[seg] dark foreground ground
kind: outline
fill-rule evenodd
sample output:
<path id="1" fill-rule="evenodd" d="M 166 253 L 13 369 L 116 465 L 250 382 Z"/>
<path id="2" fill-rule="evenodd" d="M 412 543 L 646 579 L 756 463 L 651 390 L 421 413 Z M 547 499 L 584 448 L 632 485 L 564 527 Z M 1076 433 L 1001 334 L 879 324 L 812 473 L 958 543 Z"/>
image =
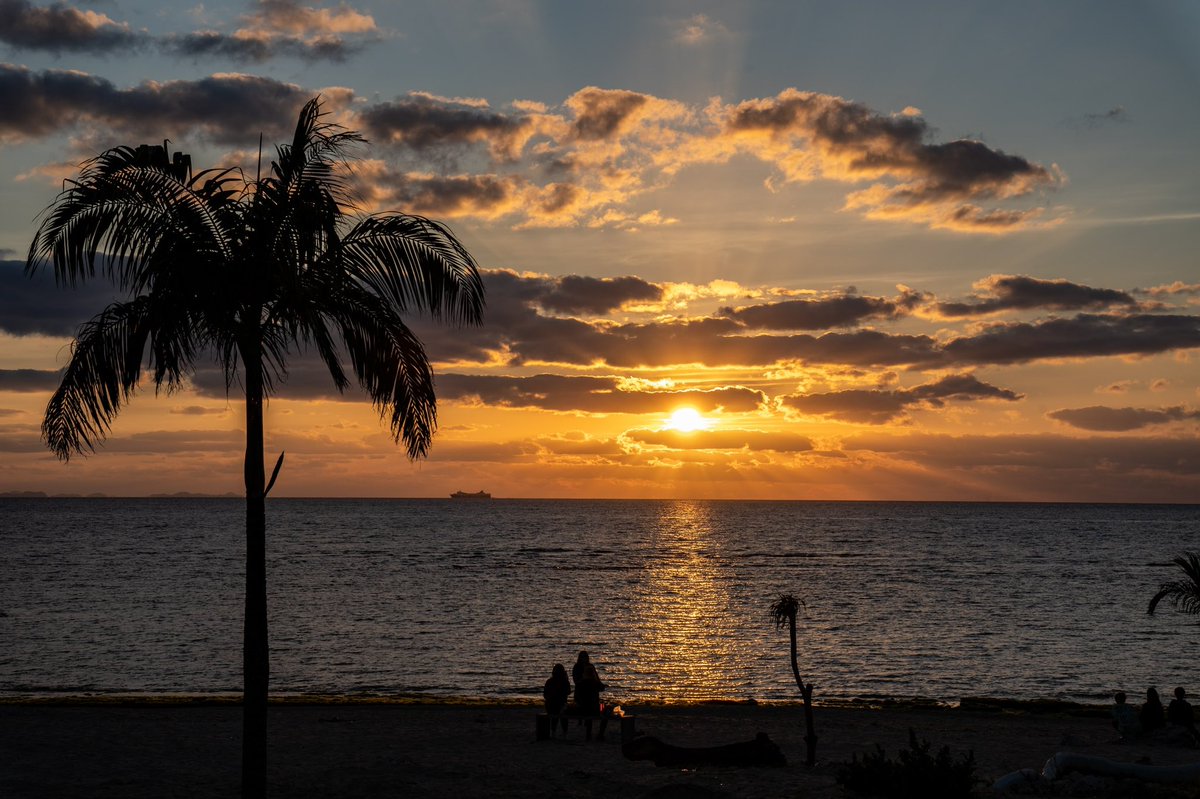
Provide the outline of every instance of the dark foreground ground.
<path id="1" fill-rule="evenodd" d="M 644 796 L 837 797 L 845 795 L 834 780 L 839 763 L 878 744 L 892 753 L 906 744 L 909 727 L 938 746 L 948 744 L 956 751 L 975 750 L 980 776 L 988 780 L 1023 767 L 1039 767 L 1056 751 L 1076 751 L 1130 762 L 1147 757 L 1159 765 L 1200 761 L 1200 751 L 1169 746 L 1118 744 L 1105 717 L 931 709 L 817 709 L 820 764 L 811 771 L 803 766 L 802 713 L 799 708 L 734 705 L 635 708 L 639 730 L 678 745 L 704 746 L 747 740 L 762 730 L 781 746 L 790 763 L 784 768 L 733 768 L 669 769 L 623 759 L 615 727 L 604 742 L 584 743 L 582 728 L 573 725 L 566 740 L 535 742 L 534 708 L 449 705 L 352 704 L 272 707 L 270 719 L 270 786 L 274 797 L 640 797 Z M 240 708 L 233 706 L 84 706 L 0 704 L 0 797 L 229 797 L 239 792 Z M 1076 787 L 1081 795 L 1130 795 L 1127 789 Z"/>

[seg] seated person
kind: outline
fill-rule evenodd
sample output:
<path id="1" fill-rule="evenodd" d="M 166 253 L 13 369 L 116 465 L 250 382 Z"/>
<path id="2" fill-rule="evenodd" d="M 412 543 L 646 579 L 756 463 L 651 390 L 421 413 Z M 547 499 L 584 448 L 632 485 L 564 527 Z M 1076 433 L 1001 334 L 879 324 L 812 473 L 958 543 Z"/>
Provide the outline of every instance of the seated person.
<path id="1" fill-rule="evenodd" d="M 1123 739 L 1135 737 L 1141 732 L 1136 711 L 1130 705 L 1126 704 L 1126 694 L 1122 691 L 1117 691 L 1114 696 L 1115 703 L 1111 711 L 1113 726 Z"/>
<path id="2" fill-rule="evenodd" d="M 1174 691 L 1175 698 L 1169 704 L 1167 711 L 1167 720 L 1171 725 L 1175 725 L 1185 728 L 1194 739 L 1200 736 L 1195 726 L 1192 706 L 1186 701 L 1184 688 L 1178 686 Z"/>
<path id="3" fill-rule="evenodd" d="M 1157 692 L 1155 688 L 1151 687 L 1147 689 L 1147 698 L 1140 711 L 1138 718 L 1142 731 L 1146 733 L 1165 727 L 1165 713 Z"/>
<path id="4" fill-rule="evenodd" d="M 554 664 L 551 677 L 545 683 L 543 693 L 545 711 L 550 717 L 552 737 L 557 725 L 561 723 L 561 727 L 564 737 L 567 732 L 568 724 L 565 713 L 571 691 L 571 684 L 563 664 Z"/>

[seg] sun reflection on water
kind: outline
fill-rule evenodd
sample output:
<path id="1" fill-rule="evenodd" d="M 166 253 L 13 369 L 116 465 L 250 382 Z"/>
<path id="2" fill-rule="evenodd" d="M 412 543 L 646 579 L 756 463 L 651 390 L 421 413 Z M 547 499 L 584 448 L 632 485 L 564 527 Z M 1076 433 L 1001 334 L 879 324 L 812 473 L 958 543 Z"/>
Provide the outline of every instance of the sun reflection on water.
<path id="1" fill-rule="evenodd" d="M 732 578 L 721 554 L 722 543 L 713 535 L 710 505 L 704 503 L 682 501 L 664 504 L 651 534 L 654 555 L 648 559 L 632 614 L 629 670 L 635 674 L 637 682 L 659 699 L 678 701 L 723 698 L 741 693 L 739 688 L 747 683 L 745 653 L 738 649 L 737 621 L 733 611 L 730 585 Z"/>

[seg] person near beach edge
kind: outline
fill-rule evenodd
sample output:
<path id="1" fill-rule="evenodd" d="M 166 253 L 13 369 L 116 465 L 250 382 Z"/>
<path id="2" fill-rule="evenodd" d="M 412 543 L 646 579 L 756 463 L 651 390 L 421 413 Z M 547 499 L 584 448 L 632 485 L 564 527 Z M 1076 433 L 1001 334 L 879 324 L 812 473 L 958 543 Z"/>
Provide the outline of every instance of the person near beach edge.
<path id="1" fill-rule="evenodd" d="M 603 740 L 608 717 L 602 713 L 600 694 L 606 687 L 599 677 L 596 667 L 591 662 L 587 650 L 581 650 L 571 672 L 575 687 L 574 691 L 576 712 L 583 716 L 602 716 L 598 739 Z M 587 738 L 591 739 L 591 719 L 587 718 L 585 722 Z"/>
<path id="2" fill-rule="evenodd" d="M 1146 700 L 1139 713 L 1139 720 L 1142 731 L 1147 733 L 1165 727 L 1165 712 L 1157 691 L 1154 687 L 1149 687 L 1146 693 Z"/>
<path id="3" fill-rule="evenodd" d="M 560 723 L 564 737 L 567 733 L 568 723 L 565 714 L 572 687 L 564 666 L 560 663 L 556 663 L 553 668 L 551 677 L 545 683 L 543 693 L 545 711 L 551 718 L 551 735 L 553 735 L 555 724 Z"/>
<path id="4" fill-rule="evenodd" d="M 1175 698 L 1170 702 L 1167 711 L 1167 720 L 1170 724 L 1183 727 L 1189 732 L 1194 740 L 1200 738 L 1200 734 L 1195 727 L 1193 708 L 1185 698 L 1186 694 L 1184 687 L 1178 687 L 1173 690 Z"/>
<path id="5" fill-rule="evenodd" d="M 1111 710 L 1112 724 L 1123 740 L 1137 736 L 1141 732 L 1137 714 L 1133 707 L 1126 703 L 1126 694 L 1122 691 L 1117 691 L 1114 696 L 1115 703 Z"/>

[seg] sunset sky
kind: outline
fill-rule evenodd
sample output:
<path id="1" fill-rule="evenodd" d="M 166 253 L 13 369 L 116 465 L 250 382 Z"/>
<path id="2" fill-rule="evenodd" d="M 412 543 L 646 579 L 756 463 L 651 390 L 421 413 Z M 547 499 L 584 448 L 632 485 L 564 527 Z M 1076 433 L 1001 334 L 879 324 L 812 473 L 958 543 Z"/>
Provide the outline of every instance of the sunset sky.
<path id="1" fill-rule="evenodd" d="M 306 100 L 320 93 L 334 119 L 367 135 L 353 178 L 363 212 L 400 209 L 446 221 L 481 263 L 488 298 L 484 326 L 461 331 L 414 320 L 438 374 L 439 428 L 429 459 L 410 463 L 362 396 L 337 394 L 326 372 L 302 352 L 267 412 L 267 454 L 289 453 L 275 495 L 419 497 L 485 489 L 500 497 L 1033 500 L 1198 502 L 1200 488 L 1200 5 L 1192 2 L 701 3 L 460 1 L 317 4 L 287 0 L 218 0 L 188 7 L 122 0 L 77 4 L 0 0 L 0 490 L 122 494 L 241 491 L 244 410 L 208 361 L 185 392 L 158 396 L 144 384 L 96 455 L 61 464 L 43 447 L 38 424 L 77 327 L 115 297 L 102 282 L 60 290 L 47 275 L 25 279 L 22 266 L 40 214 L 81 160 L 115 144 L 162 143 L 191 154 L 195 167 L 242 165 L 253 176 L 260 132 L 267 160 Z"/>

